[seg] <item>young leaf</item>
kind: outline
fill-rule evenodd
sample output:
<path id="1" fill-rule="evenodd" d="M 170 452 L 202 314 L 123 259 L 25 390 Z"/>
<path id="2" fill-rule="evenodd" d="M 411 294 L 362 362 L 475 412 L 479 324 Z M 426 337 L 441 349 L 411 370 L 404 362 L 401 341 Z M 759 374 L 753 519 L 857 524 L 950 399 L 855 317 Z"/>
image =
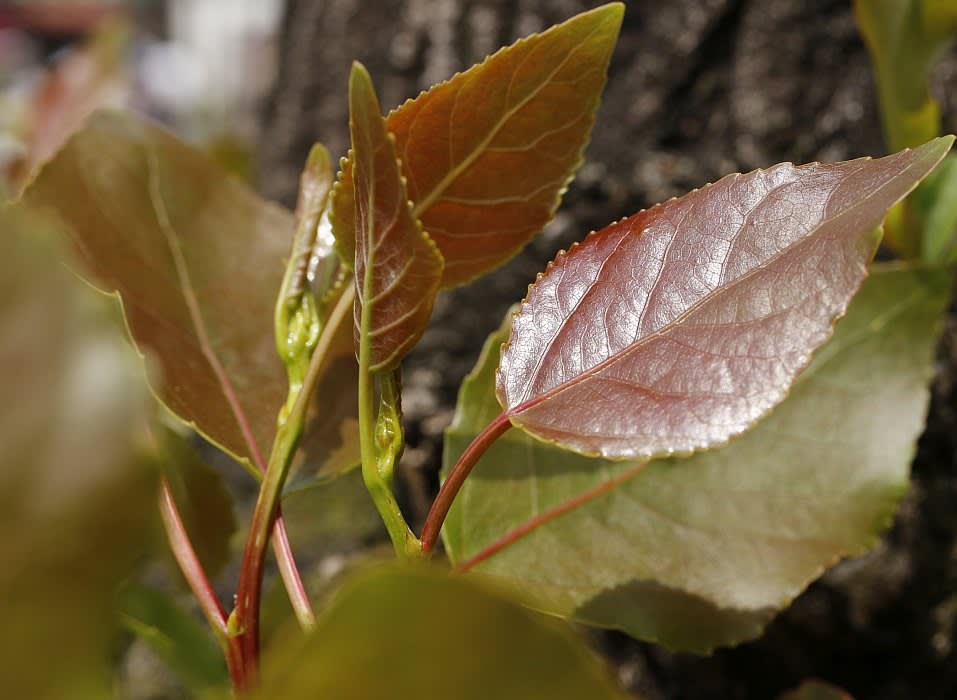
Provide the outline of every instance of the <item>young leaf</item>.
<path id="1" fill-rule="evenodd" d="M 923 426 L 939 322 L 949 300 L 947 272 L 878 265 L 850 306 L 833 337 L 796 381 L 788 397 L 769 418 L 726 447 L 680 460 L 660 460 L 643 466 L 594 459 L 561 450 L 513 430 L 497 441 L 471 473 L 449 515 L 443 535 L 451 559 L 523 590 L 536 608 L 591 624 L 622 629 L 633 636 L 697 653 L 756 637 L 770 618 L 839 557 L 865 551 L 887 525 L 908 482 L 908 467 Z M 445 469 L 498 410 L 493 394 L 494 370 L 504 329 L 490 339 L 477 368 L 462 387 L 455 421 L 446 436 Z"/>
<path id="2" fill-rule="evenodd" d="M 154 589 L 136 584 L 129 584 L 122 589 L 119 602 L 121 620 L 125 627 L 145 641 L 164 662 L 193 689 L 225 685 L 229 681 L 223 656 L 219 646 L 206 627 L 186 611 L 169 595 Z"/>
<path id="3" fill-rule="evenodd" d="M 379 372 L 394 369 L 422 335 L 429 319 L 442 274 L 443 264 L 442 256 L 413 214 L 395 152 L 395 139 L 387 131 L 369 74 L 356 62 L 351 71 L 349 89 L 350 125 L 355 163 L 355 229 L 358 233 L 355 243 L 355 283 L 356 287 L 355 316 L 356 347 L 367 342 L 370 350 L 368 371 Z"/>
<path id="4" fill-rule="evenodd" d="M 313 635 L 303 643 L 294 643 L 266 664 L 261 698 L 360 698 L 370 700 L 401 698 L 455 698 L 459 700 L 498 698 L 549 698 L 553 700 L 605 700 L 625 698 L 590 650 L 560 625 L 522 608 L 474 582 L 422 569 L 401 570 L 392 568 L 369 571 L 346 584 L 334 598 Z"/>
<path id="5" fill-rule="evenodd" d="M 265 202 L 193 148 L 163 130 L 131 114 L 99 113 L 46 165 L 24 195 L 25 202 L 55 212 L 72 240 L 84 272 L 97 287 L 116 294 L 123 304 L 129 330 L 137 346 L 158 360 L 165 384 L 153 388 L 172 413 L 247 465 L 262 463 L 262 451 L 272 445 L 278 411 L 286 398 L 287 380 L 273 341 L 272 317 L 294 226 L 291 213 Z"/>
<path id="6" fill-rule="evenodd" d="M 0 281 L 0 380 L 5 399 L 0 404 L 0 589 L 0 656 L 3 660 L 3 694 L 13 698 L 107 698 L 113 594 L 118 581 L 129 574 L 145 552 L 154 516 L 155 474 L 144 458 L 147 428 L 155 412 L 142 378 L 142 369 L 100 299 L 63 267 L 61 252 L 48 227 L 16 208 L 0 208 L 0 256 L 4 266 Z"/>
<path id="7" fill-rule="evenodd" d="M 442 287 L 461 285 L 505 262 L 522 248 L 553 216 L 563 193 L 582 160 L 624 10 L 623 3 L 612 3 L 581 14 L 559 25 L 502 49 L 485 61 L 401 105 L 388 116 L 387 127 L 393 133 L 414 206 L 412 216 L 421 220 L 446 260 Z M 353 162 L 345 161 L 334 193 L 333 225 L 348 265 L 355 236 L 353 218 Z"/>
<path id="8" fill-rule="evenodd" d="M 829 337 L 832 325 L 861 283 L 879 238 L 879 228 L 885 213 L 935 167 L 949 149 L 954 137 L 944 137 L 889 157 L 796 167 L 788 163 L 742 175 L 734 175 L 609 226 L 557 258 L 531 289 L 515 320 L 498 369 L 497 395 L 513 423 L 534 435 L 580 452 L 612 458 L 646 458 L 713 447 L 748 429 L 782 399 L 794 377 L 806 365 L 812 351 Z"/>

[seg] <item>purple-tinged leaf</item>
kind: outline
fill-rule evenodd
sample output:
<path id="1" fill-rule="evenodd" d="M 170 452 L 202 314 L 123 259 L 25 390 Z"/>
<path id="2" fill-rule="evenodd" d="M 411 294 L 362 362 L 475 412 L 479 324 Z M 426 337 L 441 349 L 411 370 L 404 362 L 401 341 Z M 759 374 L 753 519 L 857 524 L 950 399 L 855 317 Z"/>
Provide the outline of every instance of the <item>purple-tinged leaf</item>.
<path id="1" fill-rule="evenodd" d="M 954 137 L 944 137 L 884 158 L 795 167 L 788 163 L 743 175 L 737 174 L 613 224 L 560 255 L 531 289 L 514 322 L 498 368 L 497 396 L 514 424 L 540 438 L 580 452 L 616 459 L 644 458 L 711 448 L 748 429 L 782 400 L 796 375 L 806 366 L 814 349 L 823 343 L 861 283 L 879 239 L 879 228 L 886 212 L 932 170 L 949 149 Z"/>

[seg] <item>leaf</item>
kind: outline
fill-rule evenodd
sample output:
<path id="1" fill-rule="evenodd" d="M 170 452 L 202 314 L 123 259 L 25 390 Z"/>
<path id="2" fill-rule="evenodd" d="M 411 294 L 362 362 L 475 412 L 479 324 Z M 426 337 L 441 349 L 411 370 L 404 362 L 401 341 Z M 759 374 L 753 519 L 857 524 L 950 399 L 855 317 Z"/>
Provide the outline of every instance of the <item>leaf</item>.
<path id="1" fill-rule="evenodd" d="M 583 453 L 618 459 L 646 458 L 713 447 L 746 430 L 780 402 L 797 373 L 806 366 L 811 352 L 831 335 L 831 327 L 861 283 L 879 238 L 879 227 L 886 211 L 926 176 L 949 150 L 953 136 L 884 158 L 796 167 L 788 163 L 742 175 L 737 174 L 613 224 L 558 256 L 532 288 L 513 322 L 509 342 L 503 349 L 496 392 L 512 423 L 540 438 Z"/>
<path id="2" fill-rule="evenodd" d="M 612 3 L 581 14 L 538 35 L 527 37 L 397 108 L 387 117 L 387 129 L 393 133 L 413 206 L 412 217 L 420 219 L 446 260 L 442 287 L 459 286 L 507 261 L 550 221 L 573 174 L 581 164 L 624 11 L 623 3 Z M 333 198 L 333 225 L 348 265 L 354 245 L 352 163 L 344 160 Z"/>
<path id="3" fill-rule="evenodd" d="M 923 240 L 921 248 L 922 259 L 929 264 L 948 264 L 957 261 L 957 157 L 950 154 L 914 193 L 909 201 L 913 204 L 912 210 L 921 222 L 920 228 L 923 232 Z"/>
<path id="4" fill-rule="evenodd" d="M 273 342 L 273 311 L 293 233 L 292 214 L 259 198 L 200 153 L 159 128 L 131 114 L 99 113 L 41 172 L 24 196 L 26 202 L 55 213 L 69 234 L 82 264 L 82 272 L 99 288 L 115 294 L 122 302 L 129 329 L 137 347 L 157 359 L 165 382 L 153 390 L 177 417 L 249 466 L 263 461 L 261 452 L 272 445 L 278 411 L 287 396 L 286 374 Z"/>
<path id="5" fill-rule="evenodd" d="M 196 449 L 187 443 L 186 439 L 169 429 L 162 431 L 162 452 L 164 472 L 193 547 L 207 575 L 213 579 L 229 561 L 232 553 L 231 540 L 237 529 L 233 500 L 221 475 L 207 464 Z M 178 574 L 178 568 L 174 562 L 173 567 Z"/>
<path id="6" fill-rule="evenodd" d="M 441 277 L 443 265 L 442 257 L 413 214 L 395 152 L 395 139 L 387 131 L 369 75 L 360 64 L 354 62 L 349 85 L 350 125 L 355 163 L 355 228 L 360 233 L 355 242 L 355 344 L 368 343 L 371 351 L 368 370 L 378 372 L 394 369 L 422 335 L 428 322 Z"/>
<path id="7" fill-rule="evenodd" d="M 202 688 L 228 684 L 229 678 L 221 650 L 207 629 L 201 622 L 181 608 L 172 597 L 158 590 L 137 584 L 128 584 L 122 591 L 120 597 L 120 615 L 124 625 L 132 632 L 145 641 L 154 652 L 191 688 Z"/>
<path id="8" fill-rule="evenodd" d="M 661 459 L 645 466 L 600 460 L 567 452 L 511 430 L 492 446 L 466 482 L 446 521 L 445 541 L 451 560 L 520 589 L 536 608 L 585 623 L 621 629 L 632 636 L 699 653 L 756 637 L 773 615 L 838 558 L 866 551 L 888 524 L 908 483 L 908 471 L 929 399 L 928 385 L 940 320 L 949 300 L 947 271 L 881 265 L 868 277 L 833 336 L 795 383 L 788 398 L 765 420 L 726 447 L 681 460 Z M 488 341 L 479 363 L 462 388 L 455 421 L 446 435 L 445 470 L 497 410 L 492 382 L 503 329 Z"/>
<path id="9" fill-rule="evenodd" d="M 854 700 L 849 694 L 839 688 L 830 684 L 815 680 L 808 680 L 803 683 L 797 688 L 779 696 L 779 700 Z"/>
<path id="10" fill-rule="evenodd" d="M 320 621 L 316 631 L 304 644 L 294 644 L 265 664 L 262 698 L 351 698 L 357 700 L 405 698 L 454 698 L 461 700 L 496 698 L 546 698 L 564 700 L 625 698 L 611 683 L 609 675 L 586 646 L 555 622 L 528 611 L 476 583 L 422 569 L 379 568 L 355 578 L 338 592 Z"/>
<path id="11" fill-rule="evenodd" d="M 857 21 L 870 53 L 876 74 L 885 136 L 889 148 L 893 151 L 918 145 L 938 135 L 940 131 L 940 112 L 938 104 L 930 95 L 928 85 L 930 70 L 943 49 L 957 34 L 957 10 L 951 0 L 855 0 L 854 8 Z"/>
<path id="12" fill-rule="evenodd" d="M 112 606 L 115 586 L 146 552 L 155 511 L 155 472 L 147 457 L 147 430 L 154 413 L 139 364 L 98 296 L 64 269 L 55 230 L 19 208 L 0 208 L 0 256 L 4 263 L 0 284 L 0 379 L 5 399 L 0 405 L 0 594 L 0 656 L 3 660 L 3 693 L 12 698 L 108 697 Z"/>

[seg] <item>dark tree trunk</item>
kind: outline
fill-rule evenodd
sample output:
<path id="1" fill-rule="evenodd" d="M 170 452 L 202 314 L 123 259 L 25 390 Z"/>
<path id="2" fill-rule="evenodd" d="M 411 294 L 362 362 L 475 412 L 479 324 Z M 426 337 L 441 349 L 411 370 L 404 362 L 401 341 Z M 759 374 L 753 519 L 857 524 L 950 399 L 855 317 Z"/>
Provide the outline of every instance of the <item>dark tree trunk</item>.
<path id="1" fill-rule="evenodd" d="M 409 447 L 402 466 L 408 510 L 420 517 L 434 490 L 442 430 L 450 419 L 457 386 L 474 361 L 483 340 L 556 250 L 613 220 L 731 172 L 744 171 L 782 161 L 835 160 L 883 151 L 869 64 L 846 0 L 646 0 L 630 2 L 587 159 L 556 220 L 517 258 L 495 274 L 440 297 L 433 324 L 406 366 L 405 404 Z M 947 330 L 930 423 L 915 466 L 915 485 L 894 528 L 874 555 L 839 567 L 814 586 L 772 625 L 763 639 L 706 659 L 672 653 L 613 634 L 596 634 L 597 644 L 616 662 L 622 682 L 650 698 L 767 698 L 811 675 L 845 686 L 860 699 L 957 697 L 957 658 L 953 646 L 957 599 L 957 568 L 952 559 L 957 534 L 953 388 L 955 343 Z M 601 3 L 572 0 L 327 0 L 290 0 L 284 27 L 279 80 L 265 116 L 261 152 L 264 192 L 292 204 L 302 161 L 315 139 L 341 154 L 347 147 L 346 81 L 351 60 L 360 59 L 370 70 L 384 105 L 394 105 L 479 60 L 495 48 Z M 957 57 L 952 51 L 934 75 L 944 104 L 946 131 L 957 131 Z"/>

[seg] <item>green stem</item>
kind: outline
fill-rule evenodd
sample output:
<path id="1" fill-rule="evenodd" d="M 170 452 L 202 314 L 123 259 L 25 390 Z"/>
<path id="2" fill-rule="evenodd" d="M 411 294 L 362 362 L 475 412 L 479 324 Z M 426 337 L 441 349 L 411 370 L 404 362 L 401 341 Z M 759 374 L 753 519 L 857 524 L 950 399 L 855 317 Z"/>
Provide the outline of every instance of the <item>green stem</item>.
<path id="1" fill-rule="evenodd" d="M 278 511 L 283 487 L 304 426 L 309 403 L 338 327 L 351 309 L 353 296 L 348 287 L 343 293 L 327 320 L 310 361 L 302 386 L 296 399 L 279 427 L 253 514 L 241 568 L 235 614 L 235 622 L 241 639 L 247 687 L 254 685 L 257 679 L 259 656 L 259 618 L 263 571 L 268 540 Z"/>
<path id="2" fill-rule="evenodd" d="M 377 425 L 375 382 L 377 375 L 370 370 L 371 360 L 371 344 L 370 337 L 371 309 L 363 303 L 360 316 L 358 407 L 360 450 L 363 479 L 390 537 L 397 556 L 402 559 L 414 559 L 422 556 L 421 544 L 410 528 L 404 517 L 392 491 L 392 472 L 400 449 L 392 449 L 387 445 L 379 446 L 376 439 Z M 391 373 L 379 375 L 386 403 L 394 406 L 398 401 Z M 372 298 L 372 266 L 367 262 L 363 283 L 363 299 Z M 397 426 L 398 438 L 401 441 L 401 426 Z"/>

